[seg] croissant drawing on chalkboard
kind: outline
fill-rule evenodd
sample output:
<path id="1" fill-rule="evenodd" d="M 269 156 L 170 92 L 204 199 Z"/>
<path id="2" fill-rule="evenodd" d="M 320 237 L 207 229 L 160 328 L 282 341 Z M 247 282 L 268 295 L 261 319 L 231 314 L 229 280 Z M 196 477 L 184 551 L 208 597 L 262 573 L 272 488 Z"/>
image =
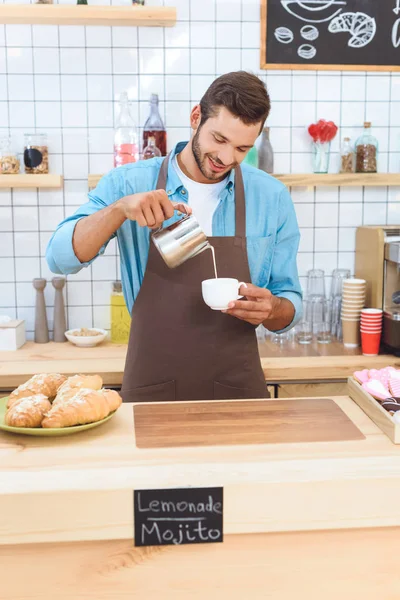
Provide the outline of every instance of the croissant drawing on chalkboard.
<path id="1" fill-rule="evenodd" d="M 330 23 L 328 29 L 332 33 L 349 32 L 351 36 L 348 42 L 348 46 L 354 48 L 360 48 L 365 46 L 371 42 L 376 33 L 376 19 L 362 12 L 347 12 L 341 14 L 333 19 Z"/>

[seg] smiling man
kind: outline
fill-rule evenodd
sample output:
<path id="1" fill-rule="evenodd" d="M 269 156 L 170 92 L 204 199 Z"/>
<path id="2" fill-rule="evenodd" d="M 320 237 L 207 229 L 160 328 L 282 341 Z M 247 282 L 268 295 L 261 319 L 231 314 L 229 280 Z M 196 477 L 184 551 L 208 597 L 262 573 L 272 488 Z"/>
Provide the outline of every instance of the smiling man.
<path id="1" fill-rule="evenodd" d="M 286 187 L 276 179 L 257 169 L 241 163 L 259 135 L 270 110 L 270 101 L 265 85 L 256 75 L 240 71 L 224 75 L 215 80 L 192 111 L 190 120 L 193 133 L 190 142 L 178 144 L 166 159 L 157 158 L 120 167 L 103 177 L 94 191 L 89 194 L 89 201 L 59 225 L 47 247 L 47 262 L 54 273 L 72 274 L 87 266 L 103 253 L 110 239 L 116 236 L 120 249 L 122 284 L 127 305 L 132 314 L 132 323 L 122 389 L 124 401 L 155 401 L 266 397 L 267 393 L 258 352 L 255 327 L 263 323 L 269 330 L 282 331 L 294 325 L 301 313 L 301 291 L 296 267 L 299 233 L 293 205 Z M 219 275 L 247 282 L 239 291 L 246 297 L 233 303 L 225 313 L 210 310 L 201 299 L 201 281 L 214 277 L 211 254 L 206 252 L 194 257 L 175 269 L 168 268 L 150 239 L 151 229 L 173 222 L 179 218 L 174 209 L 188 208 L 196 217 L 215 249 Z"/>

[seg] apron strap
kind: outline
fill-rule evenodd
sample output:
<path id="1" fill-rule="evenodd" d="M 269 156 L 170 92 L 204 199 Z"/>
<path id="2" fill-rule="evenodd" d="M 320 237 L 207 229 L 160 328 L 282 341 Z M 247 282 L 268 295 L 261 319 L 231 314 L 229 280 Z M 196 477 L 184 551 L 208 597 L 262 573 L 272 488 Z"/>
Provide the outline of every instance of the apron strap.
<path id="1" fill-rule="evenodd" d="M 246 213 L 245 196 L 243 179 L 242 172 L 240 166 L 235 167 L 235 181 L 234 185 L 235 193 L 235 233 L 236 237 L 245 238 L 246 236 Z"/>
<path id="2" fill-rule="evenodd" d="M 156 189 L 162 189 L 166 190 L 167 177 L 169 160 L 171 153 L 169 153 L 164 159 L 161 165 L 156 186 Z"/>
<path id="3" fill-rule="evenodd" d="M 240 166 L 235 167 L 235 181 L 234 185 L 235 193 L 235 235 L 242 238 L 246 238 L 246 213 L 245 198 L 243 178 Z M 162 189 L 166 190 L 168 167 L 171 154 L 170 152 L 164 159 L 159 172 L 156 189 Z"/>

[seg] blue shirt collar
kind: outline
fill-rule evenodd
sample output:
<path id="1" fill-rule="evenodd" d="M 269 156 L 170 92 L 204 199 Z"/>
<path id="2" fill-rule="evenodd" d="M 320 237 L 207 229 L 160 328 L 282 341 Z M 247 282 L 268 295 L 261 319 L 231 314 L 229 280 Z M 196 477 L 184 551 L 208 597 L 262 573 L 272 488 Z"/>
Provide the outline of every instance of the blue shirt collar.
<path id="1" fill-rule="evenodd" d="M 167 191 L 168 195 L 172 195 L 183 187 L 178 175 L 172 163 L 173 158 L 178 154 L 185 148 L 188 143 L 187 141 L 183 142 L 179 142 L 171 152 L 171 159 L 168 166 L 167 187 Z M 234 179 L 235 175 L 234 170 L 231 170 L 225 189 L 232 190 L 234 185 Z"/>

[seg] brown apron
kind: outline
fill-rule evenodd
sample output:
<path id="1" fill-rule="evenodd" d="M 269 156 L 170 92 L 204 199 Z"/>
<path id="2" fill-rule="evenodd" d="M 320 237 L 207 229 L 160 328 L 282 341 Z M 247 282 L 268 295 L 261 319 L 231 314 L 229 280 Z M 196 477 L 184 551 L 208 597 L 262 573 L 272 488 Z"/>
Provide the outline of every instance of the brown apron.
<path id="1" fill-rule="evenodd" d="M 129 343 L 121 393 L 125 402 L 254 398 L 269 397 L 260 362 L 255 326 L 219 311 L 213 311 L 203 301 L 201 289 L 202 280 L 213 278 L 214 272 L 211 252 L 206 251 L 188 260 L 173 270 L 168 267 L 150 239 L 149 255 L 144 280 L 133 308 Z M 246 217 L 244 189 L 241 170 L 238 166 L 235 171 L 235 237 L 210 237 L 209 241 L 215 248 L 218 276 L 235 278 L 241 281 L 250 282 L 246 243 Z M 166 189 L 168 157 L 163 162 L 158 178 L 157 189 Z"/>

